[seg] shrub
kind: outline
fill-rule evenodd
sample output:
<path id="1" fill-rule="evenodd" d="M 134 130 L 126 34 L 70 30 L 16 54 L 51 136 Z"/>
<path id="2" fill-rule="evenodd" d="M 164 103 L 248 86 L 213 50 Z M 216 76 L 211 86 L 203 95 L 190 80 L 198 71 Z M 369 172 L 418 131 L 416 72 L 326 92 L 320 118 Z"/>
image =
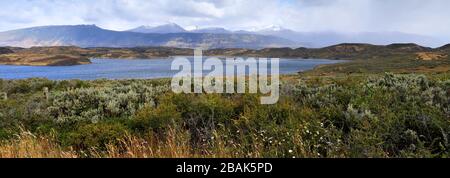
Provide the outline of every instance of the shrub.
<path id="1" fill-rule="evenodd" d="M 175 106 L 171 104 L 162 104 L 156 107 L 147 106 L 139 110 L 133 118 L 131 122 L 131 128 L 139 133 L 156 132 L 165 132 L 170 126 L 175 127 L 180 124 L 181 118 L 181 114 L 177 111 Z"/>
<path id="2" fill-rule="evenodd" d="M 318 118 L 326 118 L 333 127 L 343 130 L 342 140 L 348 145 L 346 154 L 355 157 L 406 155 L 414 155 L 418 153 L 426 155 L 445 156 L 449 151 L 448 137 L 450 132 L 449 121 L 449 88 L 446 84 L 448 80 L 441 81 L 430 80 L 422 75 L 402 75 L 386 74 L 380 77 L 372 77 L 353 86 L 344 82 L 315 86 L 308 86 L 302 80 L 292 91 L 295 101 L 301 105 L 312 109 L 318 113 Z"/>
<path id="3" fill-rule="evenodd" d="M 98 88 L 94 87 L 88 88 L 70 89 L 67 91 L 51 93 L 51 105 L 48 109 L 49 113 L 60 122 L 83 120 L 88 120 L 92 122 L 97 122 L 104 119 L 111 118 L 127 118 L 132 115 L 138 110 L 147 105 L 151 106 L 155 106 L 156 102 L 158 96 L 168 91 L 168 87 L 164 86 L 157 86 L 157 87 L 141 85 L 138 83 L 134 83 L 130 85 L 105 87 Z"/>
<path id="4" fill-rule="evenodd" d="M 127 128 L 123 124 L 116 122 L 101 122 L 94 124 L 81 124 L 75 129 L 66 134 L 63 134 L 62 139 L 63 145 L 71 146 L 78 150 L 93 151 L 89 149 L 105 150 L 107 144 L 118 144 L 120 140 L 126 136 L 127 132 Z"/>
<path id="5" fill-rule="evenodd" d="M 110 148 L 118 149 L 124 146 L 122 137 L 131 135 L 141 142 L 138 146 L 154 145 L 173 142 L 170 147 L 182 144 L 182 149 L 204 156 L 247 157 L 446 157 L 450 155 L 449 145 L 450 121 L 449 107 L 450 81 L 447 75 L 386 75 L 352 75 L 329 77 L 307 77 L 294 84 L 292 80 L 283 82 L 279 103 L 272 105 L 260 105 L 260 94 L 176 94 L 169 92 L 168 80 L 106 80 L 84 81 L 50 81 L 42 79 L 34 79 L 18 81 L 0 80 L 0 87 L 3 92 L 8 92 L 8 100 L 0 99 L 0 139 L 11 139 L 22 127 L 36 134 L 56 136 L 58 142 L 64 146 L 73 146 L 80 154 L 98 152 L 92 155 L 102 155 Z M 48 100 L 42 89 L 46 87 L 51 90 Z M 182 142 L 174 141 L 177 133 L 182 133 Z M 118 155 L 122 155 L 122 150 L 115 150 Z"/>
<path id="6" fill-rule="evenodd" d="M 192 94 L 180 94 L 176 95 L 173 95 L 168 102 L 173 103 L 177 107 L 177 111 L 181 114 L 183 121 L 184 126 L 190 131 L 191 135 L 191 140 L 193 145 L 199 144 L 203 144 L 212 137 L 212 131 L 222 126 L 229 126 L 233 118 L 237 117 L 236 103 L 239 103 L 239 101 L 234 101 L 224 97 L 218 94 L 202 94 L 198 95 Z"/>

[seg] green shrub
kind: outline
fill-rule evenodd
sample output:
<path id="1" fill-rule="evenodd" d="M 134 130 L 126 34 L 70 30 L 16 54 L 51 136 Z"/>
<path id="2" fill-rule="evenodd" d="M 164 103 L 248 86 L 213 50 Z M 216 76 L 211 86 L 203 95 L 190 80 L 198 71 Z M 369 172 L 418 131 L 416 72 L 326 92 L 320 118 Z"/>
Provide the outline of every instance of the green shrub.
<path id="1" fill-rule="evenodd" d="M 181 115 L 183 120 L 183 125 L 190 131 L 192 144 L 195 145 L 202 144 L 208 140 L 212 137 L 212 131 L 220 127 L 227 126 L 231 124 L 232 119 L 237 117 L 236 104 L 240 101 L 233 100 L 226 98 L 219 94 L 202 94 L 198 95 L 194 94 L 178 94 L 172 96 L 168 102 L 172 103 L 176 106 L 177 110 Z"/>
<path id="2" fill-rule="evenodd" d="M 134 117 L 131 122 L 131 128 L 139 133 L 146 133 L 151 131 L 154 132 L 162 132 L 166 131 L 170 126 L 174 127 L 178 124 L 180 124 L 181 118 L 181 114 L 177 111 L 175 106 L 169 103 L 160 105 L 156 108 L 149 106 L 143 108 L 138 111 Z"/>
<path id="3" fill-rule="evenodd" d="M 123 124 L 116 122 L 100 122 L 95 124 L 80 124 L 77 128 L 62 136 L 62 141 L 64 145 L 71 146 L 78 150 L 82 150 L 89 151 L 94 148 L 101 150 L 105 150 L 107 144 L 116 144 L 120 143 L 120 139 L 122 139 L 126 136 L 127 132 L 127 128 Z"/>
<path id="4" fill-rule="evenodd" d="M 133 115 L 138 110 L 147 105 L 152 106 L 156 104 L 157 97 L 168 91 L 168 87 L 164 86 L 157 86 L 157 87 L 142 85 L 138 83 L 134 83 L 130 85 L 105 87 L 97 87 L 73 89 L 61 92 L 55 92 L 51 94 L 51 105 L 48 109 L 49 113 L 60 122 L 72 122 L 80 120 L 88 120 L 92 122 L 97 122 L 109 118 L 127 118 Z"/>

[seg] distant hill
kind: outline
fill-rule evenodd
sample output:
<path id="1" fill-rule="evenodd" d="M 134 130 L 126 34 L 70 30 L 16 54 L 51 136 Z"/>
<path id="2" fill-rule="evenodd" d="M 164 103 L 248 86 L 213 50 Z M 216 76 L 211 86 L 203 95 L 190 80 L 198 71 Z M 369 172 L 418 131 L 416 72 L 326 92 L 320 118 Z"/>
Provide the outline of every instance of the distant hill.
<path id="1" fill-rule="evenodd" d="M 425 46 L 434 47 L 438 47 L 445 43 L 442 40 L 428 36 L 413 34 L 398 32 L 359 32 L 349 33 L 327 32 L 300 32 L 278 26 L 273 25 L 263 28 L 258 28 L 234 31 L 230 31 L 231 33 L 238 34 L 252 34 L 272 36 L 288 39 L 295 42 L 303 47 L 316 48 L 320 48 L 346 43 L 364 43 L 378 45 L 387 45 L 395 43 L 414 43 Z"/>
<path id="2" fill-rule="evenodd" d="M 383 60 L 387 58 L 396 58 L 413 59 L 417 58 L 418 53 L 434 54 L 438 52 L 437 49 L 430 48 L 411 43 L 399 43 L 387 45 L 377 45 L 358 43 L 344 43 L 342 44 L 334 45 L 322 48 L 305 48 L 303 47 L 294 49 L 290 48 L 267 48 L 259 50 L 229 49 L 220 49 L 210 50 L 205 52 L 206 55 L 220 55 L 225 54 L 228 56 L 244 56 L 267 57 L 303 58 L 324 59 L 333 59 L 356 60 L 368 60 L 372 59 L 379 60 Z"/>
<path id="3" fill-rule="evenodd" d="M 14 51 L 12 51 L 12 50 L 8 48 L 0 47 L 0 54 L 7 54 L 14 53 Z"/>
<path id="4" fill-rule="evenodd" d="M 394 43 L 415 43 L 426 46 L 433 47 L 438 47 L 444 43 L 440 40 L 432 37 L 414 34 L 403 33 L 399 32 L 371 32 L 349 33 L 325 32 L 299 32 L 284 28 L 280 27 L 270 27 L 272 28 L 263 29 L 256 31 L 250 32 L 246 31 L 242 31 L 239 33 L 248 34 L 254 34 L 267 35 L 274 36 L 291 40 L 300 43 L 305 44 L 306 47 L 320 47 L 318 48 L 344 43 L 368 43 L 378 45 L 386 45 Z"/>
<path id="5" fill-rule="evenodd" d="M 438 48 L 439 50 L 444 51 L 450 52 L 450 44 L 447 44 Z"/>
<path id="6" fill-rule="evenodd" d="M 15 46 L 20 47 L 43 46 L 71 46 L 69 45 L 84 47 L 127 47 L 150 46 L 161 46 L 172 47 L 193 48 L 199 47 L 206 48 L 250 48 L 254 49 L 258 48 L 275 47 L 294 47 L 298 45 L 295 42 L 277 37 L 253 34 L 222 34 L 200 33 L 145 33 L 113 31 L 100 28 L 94 25 L 76 25 L 74 26 L 47 26 L 37 27 L 8 31 L 4 32 L 0 32 L 0 46 Z"/>
<path id="7" fill-rule="evenodd" d="M 346 43 L 320 48 L 274 48 L 254 49 L 232 48 L 220 48 L 205 50 L 203 52 L 205 56 L 235 56 L 289 58 L 336 59 L 363 61 L 373 61 L 396 60 L 399 62 L 412 61 L 417 64 L 423 61 L 434 61 L 433 64 L 448 64 L 450 54 L 448 50 L 448 45 L 441 48 L 430 48 L 411 43 L 384 45 L 378 45 L 351 43 Z M 122 48 L 109 48 L 105 47 L 93 48 L 83 48 L 72 46 L 55 46 L 51 47 L 13 48 L 7 47 L 3 49 L 12 49 L 15 53 L 7 54 L 0 54 L 0 64 L 25 65 L 71 65 L 84 64 L 90 62 L 85 59 L 92 58 L 148 59 L 155 58 L 166 58 L 172 56 L 193 56 L 194 49 L 183 48 L 163 47 L 144 47 Z"/>

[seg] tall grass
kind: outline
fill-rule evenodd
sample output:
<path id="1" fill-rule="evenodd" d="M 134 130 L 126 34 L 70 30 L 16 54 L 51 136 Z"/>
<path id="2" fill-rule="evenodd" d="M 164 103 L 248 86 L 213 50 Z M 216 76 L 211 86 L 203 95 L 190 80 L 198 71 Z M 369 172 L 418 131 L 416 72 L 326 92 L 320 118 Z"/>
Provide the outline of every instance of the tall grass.
<path id="1" fill-rule="evenodd" d="M 152 136 L 148 136 L 143 138 L 127 134 L 124 138 L 119 140 L 118 144 L 108 144 L 106 147 L 106 151 L 102 152 L 95 152 L 93 156 L 95 157 L 118 158 L 179 158 L 198 157 L 192 150 L 188 143 L 190 141 L 183 134 L 177 133 L 174 129 L 170 129 L 167 137 L 163 140 L 159 140 Z"/>
<path id="2" fill-rule="evenodd" d="M 218 139 L 208 148 L 193 148 L 190 144 L 188 133 L 182 133 L 174 129 L 171 128 L 163 140 L 153 136 L 140 137 L 128 134 L 124 138 L 113 144 L 106 144 L 106 150 L 93 147 L 86 151 L 75 150 L 71 147 L 63 147 L 54 139 L 50 136 L 37 136 L 28 131 L 23 131 L 11 139 L 0 143 L 0 158 L 82 158 L 86 157 L 95 158 L 222 158 L 245 157 L 261 157 L 261 150 L 258 145 L 253 146 L 254 152 L 248 153 L 239 150 L 239 145 L 237 144 L 228 147 L 223 140 Z"/>
<path id="3" fill-rule="evenodd" d="M 14 139 L 6 141 L 1 142 L 0 147 L 0 158 L 75 158 L 80 157 L 72 150 L 68 149 L 64 149 L 57 143 L 52 139 L 33 135 L 31 132 L 26 131 L 22 131 L 20 134 L 16 135 Z"/>
<path id="4" fill-rule="evenodd" d="M 162 140 L 156 139 L 155 137 L 149 136 L 142 138 L 128 134 L 122 139 L 118 140 L 118 142 L 114 144 L 106 144 L 106 150 L 102 150 L 97 148 L 90 148 L 88 152 L 84 151 L 76 151 L 70 147 L 64 148 L 54 139 L 50 137 L 37 136 L 28 131 L 23 131 L 11 139 L 0 143 L 0 158 L 81 158 L 85 157 L 98 158 L 172 158 L 215 157 L 229 157 L 234 156 L 228 152 L 212 152 L 205 149 L 196 149 L 191 147 L 189 143 L 189 139 L 186 134 L 175 131 L 175 129 L 170 129 L 167 136 Z M 216 149 L 220 151 L 225 149 Z"/>

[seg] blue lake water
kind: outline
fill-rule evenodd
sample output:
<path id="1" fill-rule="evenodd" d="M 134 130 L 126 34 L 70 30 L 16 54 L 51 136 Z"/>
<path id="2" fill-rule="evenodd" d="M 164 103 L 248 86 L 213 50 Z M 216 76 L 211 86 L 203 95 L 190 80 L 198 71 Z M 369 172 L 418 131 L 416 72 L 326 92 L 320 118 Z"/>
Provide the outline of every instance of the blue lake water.
<path id="1" fill-rule="evenodd" d="M 72 66 L 22 66 L 0 65 L 0 79 L 7 79 L 42 78 L 47 78 L 53 80 L 58 80 L 79 79 L 83 80 L 106 79 L 140 79 L 163 78 L 169 78 L 180 71 L 172 71 L 171 66 L 173 59 L 136 59 L 132 60 L 122 59 L 92 59 L 92 64 Z M 322 59 L 280 59 L 279 68 L 280 74 L 290 74 L 312 69 L 318 65 L 338 63 L 343 61 Z M 187 58 L 192 62 L 194 58 Z M 225 60 L 222 60 L 225 66 Z M 206 74 L 210 71 L 204 71 Z"/>

